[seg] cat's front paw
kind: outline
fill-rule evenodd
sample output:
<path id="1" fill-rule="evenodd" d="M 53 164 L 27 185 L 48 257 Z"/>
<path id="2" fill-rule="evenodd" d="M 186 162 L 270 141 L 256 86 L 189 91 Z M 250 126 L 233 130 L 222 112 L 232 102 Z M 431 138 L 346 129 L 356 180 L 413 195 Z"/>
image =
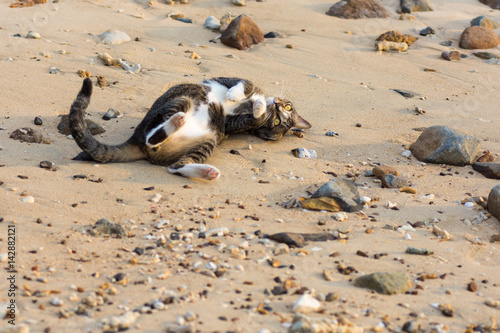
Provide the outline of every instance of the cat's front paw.
<path id="1" fill-rule="evenodd" d="M 266 113 L 266 105 L 265 101 L 261 99 L 256 99 L 253 105 L 253 112 L 254 118 L 259 118 Z"/>
<path id="2" fill-rule="evenodd" d="M 247 98 L 244 92 L 244 88 L 242 84 L 237 84 L 237 85 L 229 89 L 226 93 L 226 99 L 233 102 L 240 102 Z"/>

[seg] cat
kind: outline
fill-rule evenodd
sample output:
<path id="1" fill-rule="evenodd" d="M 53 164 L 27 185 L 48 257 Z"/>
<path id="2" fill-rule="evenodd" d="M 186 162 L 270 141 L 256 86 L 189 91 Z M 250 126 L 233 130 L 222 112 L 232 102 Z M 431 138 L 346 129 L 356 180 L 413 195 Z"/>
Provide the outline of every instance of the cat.
<path id="1" fill-rule="evenodd" d="M 118 145 L 109 145 L 101 143 L 92 136 L 87 128 L 84 117 L 92 92 L 92 80 L 86 77 L 81 88 L 70 109 L 69 119 L 72 136 L 86 157 L 101 163 L 114 162 L 125 162 L 146 159 L 152 163 L 168 166 L 168 172 L 182 176 L 210 180 L 219 178 L 221 172 L 212 165 L 204 164 L 217 144 L 230 134 L 242 132 L 248 132 L 266 140 L 279 140 L 290 128 L 307 129 L 312 126 L 297 113 L 290 101 L 275 97 L 266 98 L 260 89 L 247 79 L 218 77 L 206 80 L 199 84 L 186 83 L 174 86 L 158 98 L 127 141 Z"/>

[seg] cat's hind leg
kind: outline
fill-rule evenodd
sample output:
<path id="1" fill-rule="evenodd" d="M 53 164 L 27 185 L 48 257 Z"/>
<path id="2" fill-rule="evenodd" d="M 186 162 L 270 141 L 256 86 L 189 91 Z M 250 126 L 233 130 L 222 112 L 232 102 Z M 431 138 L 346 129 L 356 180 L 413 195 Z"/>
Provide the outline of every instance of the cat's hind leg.
<path id="1" fill-rule="evenodd" d="M 180 175 L 185 177 L 206 179 L 207 180 L 211 180 L 218 179 L 220 175 L 220 171 L 215 167 L 211 165 L 207 164 L 187 164 L 182 166 L 170 166 L 168 169 L 169 173 Z"/>
<path id="2" fill-rule="evenodd" d="M 198 178 L 209 180 L 213 180 L 219 178 L 220 172 L 218 169 L 211 165 L 203 163 L 210 155 L 214 148 L 216 143 L 214 139 L 210 137 L 210 139 L 201 140 L 189 146 L 192 146 L 186 149 L 186 153 L 173 164 L 168 167 L 169 173 L 180 175 L 185 177 Z"/>
<path id="3" fill-rule="evenodd" d="M 164 122 L 153 128 L 146 136 L 146 145 L 152 148 L 156 147 L 166 140 L 168 136 L 174 133 L 179 128 L 184 125 L 185 121 L 185 112 L 177 112 Z"/>

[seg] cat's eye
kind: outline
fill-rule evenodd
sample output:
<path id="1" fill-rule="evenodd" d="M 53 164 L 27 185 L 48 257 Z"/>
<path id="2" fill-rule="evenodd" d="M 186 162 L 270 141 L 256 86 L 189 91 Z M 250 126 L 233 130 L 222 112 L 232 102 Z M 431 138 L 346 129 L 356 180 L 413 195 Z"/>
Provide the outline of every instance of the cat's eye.
<path id="1" fill-rule="evenodd" d="M 275 126 L 279 126 L 281 122 L 279 118 L 275 118 L 274 120 L 274 124 Z"/>
<path id="2" fill-rule="evenodd" d="M 292 109 L 292 105 L 290 104 L 286 104 L 285 107 L 286 112 L 287 111 L 291 111 Z"/>

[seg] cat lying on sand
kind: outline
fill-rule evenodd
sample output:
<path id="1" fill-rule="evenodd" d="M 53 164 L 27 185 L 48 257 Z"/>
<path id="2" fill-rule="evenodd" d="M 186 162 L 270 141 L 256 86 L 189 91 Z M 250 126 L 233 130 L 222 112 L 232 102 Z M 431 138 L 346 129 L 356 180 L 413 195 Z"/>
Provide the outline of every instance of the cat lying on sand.
<path id="1" fill-rule="evenodd" d="M 98 162 L 125 162 L 145 159 L 155 164 L 166 165 L 170 173 L 191 177 L 212 180 L 220 177 L 220 171 L 212 165 L 203 164 L 218 143 L 230 134 L 247 131 L 265 140 L 279 140 L 290 128 L 307 129 L 312 126 L 298 114 L 290 101 L 274 97 L 265 98 L 261 90 L 245 79 L 217 77 L 204 81 L 200 84 L 182 84 L 174 86 L 156 100 L 131 137 L 122 144 L 114 146 L 101 143 L 92 136 L 86 126 L 84 115 L 89 104 L 92 91 L 92 81 L 88 77 L 84 81 L 81 90 L 72 105 L 69 116 L 71 133 L 80 148 L 92 159 Z"/>

